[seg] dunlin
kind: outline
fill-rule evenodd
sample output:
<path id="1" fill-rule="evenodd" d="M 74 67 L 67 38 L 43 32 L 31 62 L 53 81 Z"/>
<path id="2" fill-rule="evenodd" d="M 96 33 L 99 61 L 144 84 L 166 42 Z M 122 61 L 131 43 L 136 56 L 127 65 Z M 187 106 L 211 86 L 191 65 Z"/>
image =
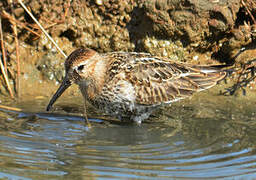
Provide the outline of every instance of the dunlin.
<path id="1" fill-rule="evenodd" d="M 226 76 L 226 72 L 215 66 L 204 66 L 187 64 L 174 62 L 167 58 L 153 56 L 147 53 L 127 52 L 98 53 L 90 49 L 80 48 L 71 53 L 65 62 L 65 66 L 66 74 L 59 88 L 50 101 L 46 111 L 49 111 L 54 103 L 69 86 L 74 83 L 78 85 L 85 101 L 91 103 L 94 107 L 111 116 L 117 117 L 122 120 L 130 120 L 139 123 L 148 118 L 152 111 L 162 105 L 167 105 L 171 103 L 190 96 L 195 92 L 201 91 L 212 87 Z"/>

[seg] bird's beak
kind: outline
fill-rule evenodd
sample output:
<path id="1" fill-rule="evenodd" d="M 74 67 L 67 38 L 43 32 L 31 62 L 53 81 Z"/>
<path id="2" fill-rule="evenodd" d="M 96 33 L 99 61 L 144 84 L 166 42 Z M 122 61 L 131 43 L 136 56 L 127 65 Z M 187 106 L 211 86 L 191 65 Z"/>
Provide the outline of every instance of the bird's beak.
<path id="1" fill-rule="evenodd" d="M 51 99 L 46 109 L 46 111 L 49 111 L 52 107 L 52 106 L 55 102 L 63 93 L 72 83 L 67 77 L 65 77 L 60 86 L 56 92 Z"/>

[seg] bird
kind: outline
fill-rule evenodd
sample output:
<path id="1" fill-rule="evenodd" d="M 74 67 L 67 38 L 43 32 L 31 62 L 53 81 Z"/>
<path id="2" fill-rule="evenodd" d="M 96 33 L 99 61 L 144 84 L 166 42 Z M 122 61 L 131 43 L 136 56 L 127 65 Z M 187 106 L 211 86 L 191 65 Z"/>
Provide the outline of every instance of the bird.
<path id="1" fill-rule="evenodd" d="M 156 109 L 162 106 L 167 106 L 174 102 L 191 96 L 196 92 L 208 89 L 214 86 L 220 81 L 226 77 L 226 71 L 222 70 L 221 65 L 196 65 L 173 61 L 170 58 L 154 56 L 149 53 L 137 52 L 118 52 L 98 53 L 97 51 L 87 48 L 80 48 L 73 51 L 67 58 L 64 63 L 65 69 L 65 75 L 61 84 L 56 92 L 51 99 L 46 109 L 48 111 L 50 110 L 57 99 L 62 95 L 65 90 L 73 84 L 77 84 L 84 98 L 84 102 L 88 102 L 97 109 L 110 116 L 125 121 L 135 122 L 139 124 L 144 120 L 149 118 L 150 114 Z"/>

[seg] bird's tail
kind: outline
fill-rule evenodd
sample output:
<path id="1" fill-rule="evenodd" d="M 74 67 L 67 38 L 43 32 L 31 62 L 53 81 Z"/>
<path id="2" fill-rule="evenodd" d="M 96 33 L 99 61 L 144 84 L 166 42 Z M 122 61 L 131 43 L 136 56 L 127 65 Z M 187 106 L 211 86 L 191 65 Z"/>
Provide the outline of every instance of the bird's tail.
<path id="1" fill-rule="evenodd" d="M 199 91 L 204 90 L 212 87 L 222 80 L 224 80 L 230 74 L 236 70 L 231 66 L 227 65 L 220 65 L 204 66 L 200 66 L 196 65 L 198 66 L 194 66 L 194 68 L 199 70 L 202 73 L 198 74 L 193 74 L 193 73 L 187 77 L 189 78 L 199 86 Z"/>

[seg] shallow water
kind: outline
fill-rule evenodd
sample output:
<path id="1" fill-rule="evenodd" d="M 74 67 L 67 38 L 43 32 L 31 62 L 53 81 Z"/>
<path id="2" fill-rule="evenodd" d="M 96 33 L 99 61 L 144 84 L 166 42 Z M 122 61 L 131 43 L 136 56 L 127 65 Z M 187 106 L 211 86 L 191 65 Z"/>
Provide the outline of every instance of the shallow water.
<path id="1" fill-rule="evenodd" d="M 256 179 L 256 125 L 255 100 L 250 97 L 228 97 L 218 96 L 208 99 L 208 91 L 190 99 L 176 103 L 163 111 L 159 111 L 151 120 L 140 125 L 132 124 L 121 125 L 118 123 L 94 119 L 91 119 L 93 127 L 89 129 L 85 126 L 81 116 L 69 115 L 63 111 L 67 105 L 75 107 L 70 111 L 75 112 L 79 111 L 79 106 L 71 100 L 56 103 L 60 110 L 55 113 L 43 113 L 44 109 L 48 99 L 41 100 L 25 101 L 11 105 L 22 107 L 25 112 L 0 111 L 0 178 L 15 179 L 103 179 L 219 179 Z"/>

